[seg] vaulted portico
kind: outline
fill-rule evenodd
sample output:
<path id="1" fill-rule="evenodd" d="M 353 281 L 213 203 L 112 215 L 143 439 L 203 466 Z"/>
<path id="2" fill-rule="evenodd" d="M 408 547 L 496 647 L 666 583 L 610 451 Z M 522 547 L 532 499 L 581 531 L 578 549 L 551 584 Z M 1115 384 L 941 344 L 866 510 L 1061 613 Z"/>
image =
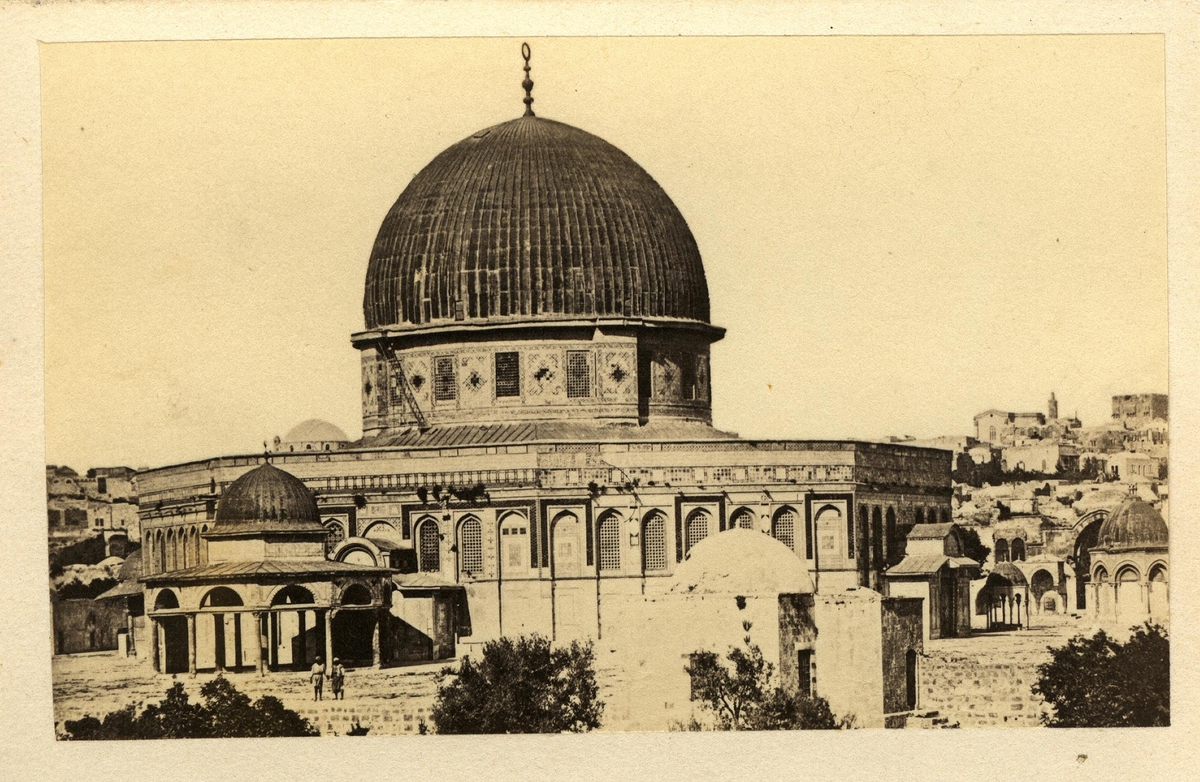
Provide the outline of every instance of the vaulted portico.
<path id="1" fill-rule="evenodd" d="M 391 569 L 329 560 L 325 556 L 326 529 L 320 524 L 313 496 L 298 479 L 266 463 L 235 481 L 221 498 L 212 530 L 206 533 L 210 555 L 208 564 L 143 577 L 147 589 L 154 669 L 163 673 L 195 673 L 199 671 L 256 671 L 306 669 L 320 656 L 326 663 L 337 655 L 350 665 L 380 665 L 382 628 L 391 598 Z"/>

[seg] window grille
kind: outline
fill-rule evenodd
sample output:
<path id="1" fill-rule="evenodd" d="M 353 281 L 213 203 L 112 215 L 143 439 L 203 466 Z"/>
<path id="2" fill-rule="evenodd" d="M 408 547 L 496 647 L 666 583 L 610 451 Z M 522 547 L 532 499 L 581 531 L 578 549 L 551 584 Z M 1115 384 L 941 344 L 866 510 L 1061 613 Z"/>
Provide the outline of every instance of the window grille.
<path id="1" fill-rule="evenodd" d="M 665 531 L 665 517 L 660 513 L 656 513 L 646 521 L 643 533 L 643 557 L 644 571 L 660 571 L 665 570 L 667 565 Z"/>
<path id="2" fill-rule="evenodd" d="M 742 509 L 735 514 L 730 524 L 730 528 L 738 528 L 751 530 L 755 529 L 754 516 L 753 512 L 747 509 Z"/>
<path id="3" fill-rule="evenodd" d="M 601 570 L 618 570 L 620 566 L 620 519 L 614 514 L 609 514 L 601 519 L 599 523 L 600 561 L 599 565 Z"/>
<path id="4" fill-rule="evenodd" d="M 483 555 L 481 523 L 478 519 L 470 518 L 463 522 L 460 528 L 460 537 L 459 546 L 461 571 L 468 575 L 479 575 L 483 569 Z"/>
<path id="5" fill-rule="evenodd" d="M 777 513 L 772 524 L 772 536 L 784 544 L 789 548 L 794 550 L 794 542 L 795 512 L 789 508 L 785 508 Z"/>
<path id="6" fill-rule="evenodd" d="M 440 534 L 437 524 L 431 521 L 427 521 L 421 524 L 419 532 L 419 568 L 421 572 L 440 572 Z"/>
<path id="7" fill-rule="evenodd" d="M 499 352 L 495 354 L 495 396 L 500 397 L 515 397 L 520 395 L 519 358 L 518 352 Z"/>
<path id="8" fill-rule="evenodd" d="M 583 398 L 591 396 L 590 355 L 588 351 L 567 351 L 567 398 Z"/>
<path id="9" fill-rule="evenodd" d="M 435 357 L 434 390 L 434 396 L 436 401 L 453 401 L 456 397 L 456 386 L 454 362 L 453 357 L 447 356 Z"/>
<path id="10" fill-rule="evenodd" d="M 708 514 L 700 510 L 696 510 L 688 518 L 685 527 L 685 535 L 686 545 L 685 554 L 690 551 L 693 547 L 707 536 L 709 531 L 709 519 Z"/>

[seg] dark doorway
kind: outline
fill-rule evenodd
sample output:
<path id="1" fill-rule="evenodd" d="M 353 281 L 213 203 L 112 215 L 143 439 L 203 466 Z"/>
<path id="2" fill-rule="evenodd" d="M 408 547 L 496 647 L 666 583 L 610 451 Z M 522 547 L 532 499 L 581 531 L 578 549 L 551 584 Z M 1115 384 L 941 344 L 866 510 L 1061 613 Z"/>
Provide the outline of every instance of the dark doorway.
<path id="1" fill-rule="evenodd" d="M 812 683 L 811 668 L 813 651 L 809 650 L 802 650 L 797 653 L 798 690 L 800 695 L 807 697 L 812 697 Z"/>
<path id="2" fill-rule="evenodd" d="M 905 667 L 906 683 L 906 698 L 905 702 L 907 710 L 914 710 L 917 706 L 917 653 L 914 649 L 909 649 L 906 654 L 906 663 Z"/>
<path id="3" fill-rule="evenodd" d="M 957 577 L 954 571 L 949 569 L 944 569 L 939 576 L 939 620 L 941 637 L 957 637 L 957 610 L 958 596 L 956 587 L 957 583 Z"/>
<path id="4" fill-rule="evenodd" d="M 361 666 L 370 666 L 373 662 L 373 637 L 376 619 L 375 610 L 357 611 L 347 611 L 343 610 L 335 615 L 332 622 L 333 638 L 333 655 L 346 665 Z"/>
<path id="5" fill-rule="evenodd" d="M 182 616 L 163 617 L 160 621 L 163 637 L 164 656 L 163 667 L 163 673 L 187 673 L 189 668 L 188 651 L 188 634 L 187 619 Z"/>

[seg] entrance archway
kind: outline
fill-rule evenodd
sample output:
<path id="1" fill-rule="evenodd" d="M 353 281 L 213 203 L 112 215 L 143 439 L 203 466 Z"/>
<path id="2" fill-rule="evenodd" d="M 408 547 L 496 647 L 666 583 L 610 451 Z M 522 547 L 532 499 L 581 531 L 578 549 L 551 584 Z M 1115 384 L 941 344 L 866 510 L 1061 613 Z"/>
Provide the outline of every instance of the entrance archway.
<path id="1" fill-rule="evenodd" d="M 1091 582 L 1091 565 L 1090 550 L 1096 546 L 1100 527 L 1108 515 L 1108 511 L 1095 511 L 1088 521 L 1084 521 L 1075 542 L 1072 561 L 1072 565 L 1075 572 L 1076 598 L 1075 610 L 1082 610 L 1087 608 L 1088 588 Z"/>
<path id="2" fill-rule="evenodd" d="M 1030 588 L 1035 605 L 1041 610 L 1045 610 L 1046 603 L 1043 600 L 1043 596 L 1053 593 L 1055 585 L 1055 580 L 1052 574 L 1043 568 L 1034 573 L 1030 583 Z M 1051 597 L 1051 611 L 1055 610 L 1056 604 Z"/>

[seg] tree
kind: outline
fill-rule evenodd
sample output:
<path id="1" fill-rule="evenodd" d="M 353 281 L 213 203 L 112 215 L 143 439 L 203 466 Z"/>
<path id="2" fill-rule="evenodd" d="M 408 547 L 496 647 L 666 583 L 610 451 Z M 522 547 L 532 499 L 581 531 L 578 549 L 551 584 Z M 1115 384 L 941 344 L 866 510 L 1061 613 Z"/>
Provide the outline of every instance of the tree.
<path id="1" fill-rule="evenodd" d="M 108 714 L 102 720 L 91 716 L 65 722 L 66 739 L 75 740 L 195 738 L 305 736 L 320 735 L 310 722 L 296 712 L 288 709 L 274 696 L 263 696 L 253 702 L 223 677 L 219 676 L 201 687 L 204 704 L 192 703 L 182 684 L 177 682 L 169 689 L 161 702 L 147 705 L 139 715 L 134 704 Z"/>
<path id="2" fill-rule="evenodd" d="M 1137 630 L 1124 645 L 1100 631 L 1090 638 L 1079 636 L 1071 639 L 1065 646 L 1051 649 L 1052 659 L 1038 667 L 1039 678 L 1033 686 L 1033 692 L 1040 695 L 1053 707 L 1051 714 L 1043 716 L 1043 722 L 1050 727 L 1154 727 L 1170 725 L 1169 639 L 1163 627 L 1147 624 Z"/>
<path id="3" fill-rule="evenodd" d="M 479 662 L 466 656 L 456 669 L 448 667 L 441 671 L 436 703 L 430 713 L 436 733 L 458 734 L 585 732 L 599 727 L 603 704 L 599 699 L 594 669 L 594 653 L 591 643 L 572 642 L 569 646 L 552 647 L 549 640 L 539 634 L 515 639 L 505 637 L 485 643 Z"/>
<path id="4" fill-rule="evenodd" d="M 991 548 L 983 544 L 977 530 L 973 528 L 964 528 L 962 540 L 964 556 L 983 564 L 991 553 Z"/>
<path id="5" fill-rule="evenodd" d="M 711 651 L 694 652 L 685 670 L 691 678 L 693 699 L 702 701 L 716 719 L 716 727 L 721 730 L 764 730 L 833 729 L 849 727 L 853 721 L 850 717 L 839 721 L 823 698 L 789 694 L 774 684 L 774 666 L 766 661 L 759 646 L 748 642 L 746 648 L 731 648 L 724 663 Z M 694 722 L 688 727 L 699 728 L 699 723 Z"/>

